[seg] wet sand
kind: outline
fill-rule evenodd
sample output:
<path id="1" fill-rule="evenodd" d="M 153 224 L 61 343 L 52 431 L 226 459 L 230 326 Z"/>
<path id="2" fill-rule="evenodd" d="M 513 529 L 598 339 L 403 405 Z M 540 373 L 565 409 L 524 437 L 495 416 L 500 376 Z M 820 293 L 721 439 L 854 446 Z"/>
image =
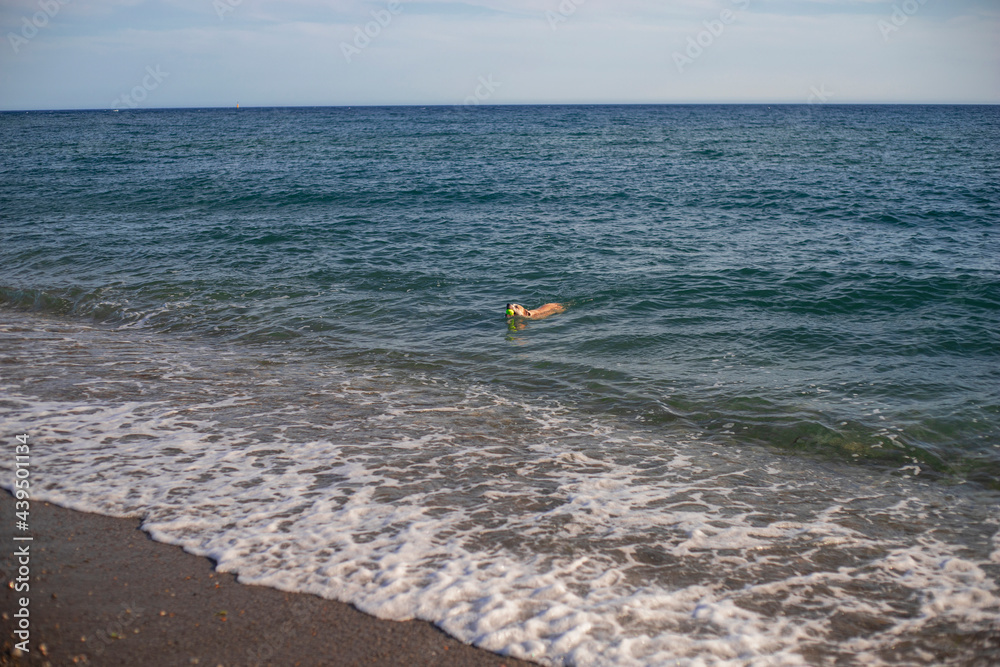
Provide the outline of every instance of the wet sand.
<path id="1" fill-rule="evenodd" d="M 530 663 L 494 655 L 454 640 L 429 623 L 384 621 L 359 612 L 351 606 L 313 596 L 239 584 L 234 575 L 215 572 L 212 561 L 183 552 L 180 548 L 155 542 L 139 529 L 139 519 L 119 519 L 77 512 L 38 501 L 31 501 L 29 532 L 15 531 L 14 501 L 8 492 L 0 492 L 0 513 L 4 535 L 1 665 L 222 665 L 394 665 L 528 667 Z M 14 633 L 19 597 L 29 597 L 30 653 L 18 655 Z M 16 592 L 13 587 L 19 568 L 13 553 L 24 544 L 30 544 L 30 592 Z M 32 542 L 13 542 L 14 534 L 33 536 Z"/>

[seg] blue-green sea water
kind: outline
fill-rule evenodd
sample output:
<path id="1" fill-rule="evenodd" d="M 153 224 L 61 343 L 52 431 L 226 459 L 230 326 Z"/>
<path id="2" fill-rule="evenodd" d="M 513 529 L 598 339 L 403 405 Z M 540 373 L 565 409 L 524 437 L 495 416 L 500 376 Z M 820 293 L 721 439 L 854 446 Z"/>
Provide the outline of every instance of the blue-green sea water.
<path id="1" fill-rule="evenodd" d="M 142 517 L 151 535 L 212 557 L 246 581 L 340 598 L 385 618 L 425 617 L 466 642 L 548 664 L 990 664 L 1000 649 L 1000 107 L 816 106 L 634 106 L 239 109 L 0 114 L 0 415 L 6 433 L 30 432 L 37 444 L 39 495 L 72 507 Z M 567 312 L 542 320 L 505 320 L 506 304 L 565 303 Z"/>

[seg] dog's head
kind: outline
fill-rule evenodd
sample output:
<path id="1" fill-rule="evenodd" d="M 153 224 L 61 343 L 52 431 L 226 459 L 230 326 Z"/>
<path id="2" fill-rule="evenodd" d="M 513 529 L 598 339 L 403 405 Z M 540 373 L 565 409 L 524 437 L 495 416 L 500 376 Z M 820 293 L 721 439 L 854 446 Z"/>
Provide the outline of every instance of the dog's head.
<path id="1" fill-rule="evenodd" d="M 508 303 L 506 307 L 507 315 L 509 317 L 530 317 L 531 315 L 530 311 L 518 304 Z M 513 315 L 509 314 L 513 312 Z"/>

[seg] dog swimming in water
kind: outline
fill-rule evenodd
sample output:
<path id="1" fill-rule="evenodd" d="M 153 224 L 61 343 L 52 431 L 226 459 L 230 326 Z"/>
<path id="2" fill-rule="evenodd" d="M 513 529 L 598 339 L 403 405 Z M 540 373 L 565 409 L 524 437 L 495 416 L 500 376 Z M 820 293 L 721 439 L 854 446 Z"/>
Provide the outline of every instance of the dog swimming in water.
<path id="1" fill-rule="evenodd" d="M 559 303 L 548 303 L 531 310 L 529 310 L 518 304 L 508 303 L 506 307 L 506 314 L 507 318 L 542 319 L 552 315 L 565 312 L 566 309 L 564 305 Z"/>

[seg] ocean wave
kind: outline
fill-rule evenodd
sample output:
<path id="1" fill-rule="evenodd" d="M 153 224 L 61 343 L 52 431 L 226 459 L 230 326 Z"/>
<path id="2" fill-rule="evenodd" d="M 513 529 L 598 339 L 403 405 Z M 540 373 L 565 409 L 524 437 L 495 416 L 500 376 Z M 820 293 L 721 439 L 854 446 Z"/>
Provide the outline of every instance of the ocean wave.
<path id="1" fill-rule="evenodd" d="M 62 290 L 45 290 L 33 288 L 20 288 L 0 286 L 0 304 L 19 310 L 26 310 L 44 314 L 63 315 L 88 318 L 104 322 L 133 322 L 143 318 L 142 313 L 136 312 L 119 300 L 108 300 L 105 288 L 89 289 L 78 287 L 73 287 Z"/>
<path id="2" fill-rule="evenodd" d="M 32 434 L 32 473 L 37 497 L 80 510 L 139 517 L 150 536 L 212 559 L 242 582 L 341 599 L 384 619 L 424 618 L 465 642 L 548 665 L 795 665 L 816 656 L 881 665 L 984 660 L 999 630 L 997 492 L 927 480 L 904 464 L 893 475 L 877 469 L 778 453 L 737 441 L 725 447 L 705 429 L 680 428 L 667 434 L 618 417 L 592 414 L 559 400 L 537 400 L 515 390 L 427 371 L 337 365 L 281 350 L 158 337 L 9 311 L 0 326 L 3 354 L 38 359 L 32 366 L 7 365 L 0 427 Z M 818 423 L 807 431 L 816 440 L 829 435 Z M 720 427 L 737 436 L 743 425 L 728 422 Z"/>

